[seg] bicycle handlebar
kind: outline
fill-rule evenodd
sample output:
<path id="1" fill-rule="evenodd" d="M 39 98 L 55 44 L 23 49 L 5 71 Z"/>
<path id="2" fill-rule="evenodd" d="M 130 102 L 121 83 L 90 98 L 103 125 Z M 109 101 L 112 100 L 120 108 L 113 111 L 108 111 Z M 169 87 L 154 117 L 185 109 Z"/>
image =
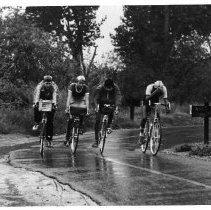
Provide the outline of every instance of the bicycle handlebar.
<path id="1" fill-rule="evenodd" d="M 116 108 L 116 106 L 115 105 L 107 104 L 103 104 L 103 107 L 110 108 Z"/>

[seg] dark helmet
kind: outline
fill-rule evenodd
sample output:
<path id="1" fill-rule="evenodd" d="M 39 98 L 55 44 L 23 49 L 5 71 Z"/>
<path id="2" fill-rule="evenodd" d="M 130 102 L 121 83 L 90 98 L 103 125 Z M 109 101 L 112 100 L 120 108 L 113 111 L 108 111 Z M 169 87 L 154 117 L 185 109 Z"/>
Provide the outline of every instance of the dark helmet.
<path id="1" fill-rule="evenodd" d="M 44 78 L 44 82 L 52 82 L 52 76 L 48 75 L 45 75 Z"/>

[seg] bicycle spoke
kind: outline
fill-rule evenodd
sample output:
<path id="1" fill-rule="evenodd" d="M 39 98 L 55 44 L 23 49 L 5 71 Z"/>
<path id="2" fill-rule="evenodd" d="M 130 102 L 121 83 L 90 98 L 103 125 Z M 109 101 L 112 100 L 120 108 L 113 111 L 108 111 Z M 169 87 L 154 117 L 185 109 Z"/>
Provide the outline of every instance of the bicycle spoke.
<path id="1" fill-rule="evenodd" d="M 74 155 L 75 153 L 77 148 L 79 135 L 79 130 L 78 125 L 74 125 L 76 126 L 73 126 L 72 133 L 72 137 L 71 150 Z"/>
<path id="2" fill-rule="evenodd" d="M 147 121 L 145 125 L 144 132 L 144 137 L 141 137 L 144 139 L 139 139 L 139 140 L 141 144 L 141 149 L 144 154 L 146 152 L 149 140 L 149 122 Z M 140 136 L 139 138 L 141 138 Z"/>
<path id="3" fill-rule="evenodd" d="M 40 135 L 40 152 L 42 159 L 44 155 L 45 137 L 46 129 L 45 124 L 42 124 L 42 127 Z"/>
<path id="4" fill-rule="evenodd" d="M 102 154 L 104 150 L 105 142 L 107 134 L 107 123 L 105 122 L 103 122 L 102 127 L 100 132 L 101 134 L 101 138 L 99 144 L 100 142 L 99 146 L 101 154 Z"/>
<path id="5" fill-rule="evenodd" d="M 159 149 L 161 141 L 161 139 L 160 128 L 161 130 L 160 125 L 157 121 L 156 123 L 154 123 L 152 131 L 152 133 L 150 141 L 150 149 L 152 154 L 155 155 L 156 155 Z"/>

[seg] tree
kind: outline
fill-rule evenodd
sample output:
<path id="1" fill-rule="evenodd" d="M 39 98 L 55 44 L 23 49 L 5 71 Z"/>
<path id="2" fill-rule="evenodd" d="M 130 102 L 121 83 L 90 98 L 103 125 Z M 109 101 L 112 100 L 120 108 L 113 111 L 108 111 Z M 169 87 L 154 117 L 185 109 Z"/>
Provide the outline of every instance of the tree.
<path id="1" fill-rule="evenodd" d="M 58 35 L 65 37 L 64 42 L 68 44 L 68 45 L 72 51 L 73 58 L 76 62 L 77 66 L 77 71 L 81 73 L 82 72 L 86 77 L 89 73 L 89 70 L 93 62 L 94 57 L 96 54 L 95 40 L 100 37 L 100 27 L 104 20 L 104 19 L 97 24 L 96 17 L 96 12 L 99 6 L 65 6 L 61 7 L 55 6 L 57 7 L 27 7 L 26 9 L 27 17 L 35 23 L 40 27 L 43 27 L 46 31 L 50 32 L 54 31 Z M 95 50 L 93 54 L 93 58 L 88 66 L 85 66 L 84 61 L 83 48 L 92 46 L 95 47 Z"/>
<path id="2" fill-rule="evenodd" d="M 24 80 L 26 83 L 31 81 L 38 82 L 42 78 L 44 74 L 50 74 L 54 75 L 55 79 L 58 80 L 69 70 L 71 63 L 70 57 L 70 53 L 68 49 L 58 37 L 54 35 L 44 31 L 39 28 L 35 27 L 30 21 L 26 20 L 24 14 L 19 14 L 18 10 L 13 11 L 13 16 L 8 16 L 2 23 L 0 34 L 0 76 L 8 78 L 13 83 L 18 79 Z"/>
<path id="3" fill-rule="evenodd" d="M 161 79 L 170 84 L 174 83 L 174 80 L 179 78 L 172 78 L 169 82 L 170 75 L 172 71 L 179 72 L 186 73 L 180 68 L 188 68 L 188 66 L 179 65 L 186 62 L 181 62 L 186 56 L 187 51 L 183 51 L 179 59 L 174 59 L 175 52 L 179 49 L 177 46 L 180 40 L 184 37 L 188 37 L 192 39 L 197 38 L 190 35 L 195 31 L 198 35 L 203 37 L 202 41 L 207 42 L 209 36 L 211 31 L 211 26 L 209 23 L 211 20 L 211 5 L 192 5 L 172 6 L 166 5 L 164 6 L 124 6 L 124 16 L 122 19 L 122 24 L 116 28 L 116 34 L 112 36 L 114 46 L 116 51 L 121 57 L 126 66 L 126 75 L 133 85 L 137 75 L 139 75 L 142 86 L 145 86 L 144 81 L 148 83 Z M 203 42 L 200 42 L 201 46 L 195 42 L 195 47 L 188 48 L 192 53 L 201 53 L 200 61 L 207 58 L 208 52 L 202 49 Z M 191 64 L 196 65 L 197 56 L 194 56 L 195 61 Z M 133 92 L 133 88 L 129 87 L 128 92 Z M 172 65 L 174 62 L 174 69 L 172 69 Z M 139 70 L 134 71 L 134 67 Z M 194 66 L 190 65 L 190 69 Z M 140 91 L 144 92 L 143 89 Z"/>

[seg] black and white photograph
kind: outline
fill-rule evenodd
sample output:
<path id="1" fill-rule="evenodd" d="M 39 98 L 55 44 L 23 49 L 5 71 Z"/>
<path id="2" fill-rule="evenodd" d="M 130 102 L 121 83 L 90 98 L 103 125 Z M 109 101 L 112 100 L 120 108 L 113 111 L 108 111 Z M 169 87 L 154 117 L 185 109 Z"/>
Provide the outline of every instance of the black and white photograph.
<path id="1" fill-rule="evenodd" d="M 20 0 L 14 1 L 0 2 L 0 207 L 79 207 L 89 206 L 97 208 L 101 206 L 115 207 L 162 208 L 168 207 L 207 208 L 211 205 L 211 128 L 211 4 L 207 1 L 138 1 L 116 0 L 105 2 L 98 0 L 84 0 L 78 1 L 66 0 L 28 1 Z"/>

